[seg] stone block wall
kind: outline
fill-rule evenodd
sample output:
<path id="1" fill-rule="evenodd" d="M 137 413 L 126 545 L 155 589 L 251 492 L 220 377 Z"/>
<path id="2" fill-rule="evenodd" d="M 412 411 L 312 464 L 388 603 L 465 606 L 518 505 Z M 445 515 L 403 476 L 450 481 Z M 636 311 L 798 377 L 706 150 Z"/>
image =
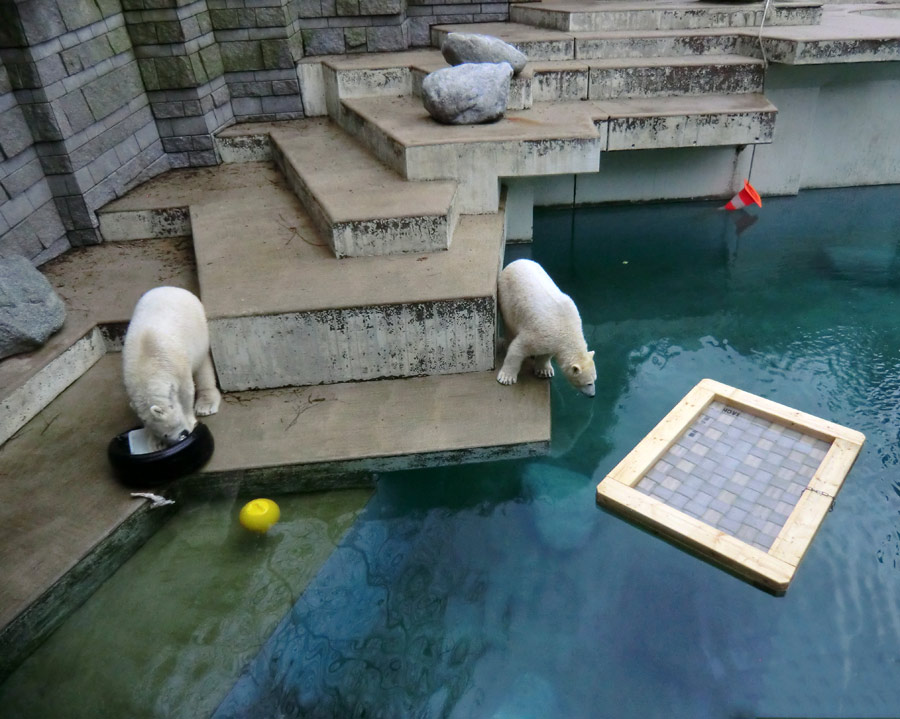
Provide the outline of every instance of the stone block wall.
<path id="1" fill-rule="evenodd" d="M 482 22 L 505 22 L 509 16 L 509 2 L 482 2 L 478 0 L 407 0 L 407 24 L 410 47 L 426 47 L 431 45 L 430 26 L 437 24 L 452 24 Z"/>
<path id="2" fill-rule="evenodd" d="M 268 121 L 304 117 L 296 66 L 297 61 L 303 57 L 302 39 L 296 5 L 292 0 L 207 0 L 212 27 L 221 53 L 226 83 L 229 89 L 234 116 L 237 121 L 249 120 Z"/>
<path id="3" fill-rule="evenodd" d="M 44 200 L 52 198 L 70 245 L 75 246 L 99 242 L 95 210 L 115 198 L 121 189 L 168 167 L 126 29 L 118 0 L 20 0 L 16 2 L 0 2 L 0 57 L 6 69 L 15 100 L 34 142 L 33 147 L 43 179 L 32 186 L 32 206 L 40 202 L 41 215 L 29 219 L 35 225 L 50 221 L 51 212 L 43 208 Z M 20 252 L 39 262 L 50 248 L 35 254 L 36 246 L 22 247 L 22 239 L 16 241 Z M 5 234 L 0 249 L 6 253 L 17 248 Z M 6 174 L 16 163 L 5 158 L 1 172 Z"/>
<path id="4" fill-rule="evenodd" d="M 18 104 L 5 66 L 0 63 L 0 239 L 0 255 L 17 254 L 32 258 L 38 263 L 52 258 L 68 249 L 70 244 L 46 179 L 24 114 Z"/>
<path id="5" fill-rule="evenodd" d="M 140 183 L 170 168 L 217 164 L 214 133 L 235 122 L 293 119 L 305 116 L 296 65 L 304 55 L 394 51 L 429 45 L 430 24 L 506 20 L 509 4 L 450 0 L 0 0 L 0 254 L 22 254 L 39 264 L 71 247 L 100 242 L 96 210 Z"/>

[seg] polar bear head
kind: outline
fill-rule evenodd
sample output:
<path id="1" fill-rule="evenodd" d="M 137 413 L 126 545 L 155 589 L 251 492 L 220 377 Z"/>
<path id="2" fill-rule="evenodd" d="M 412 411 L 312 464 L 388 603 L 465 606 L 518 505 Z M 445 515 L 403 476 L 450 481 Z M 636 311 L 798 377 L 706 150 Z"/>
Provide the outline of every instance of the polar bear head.
<path id="1" fill-rule="evenodd" d="M 193 430 L 197 423 L 196 417 L 186 416 L 179 398 L 175 384 L 166 383 L 152 387 L 141 406 L 134 406 L 135 410 L 144 423 L 145 427 L 165 446 L 171 446 L 185 439 Z"/>
<path id="2" fill-rule="evenodd" d="M 593 359 L 594 351 L 583 351 L 576 356 L 560 362 L 563 372 L 570 384 L 588 397 L 594 397 L 595 393 L 596 370 Z"/>

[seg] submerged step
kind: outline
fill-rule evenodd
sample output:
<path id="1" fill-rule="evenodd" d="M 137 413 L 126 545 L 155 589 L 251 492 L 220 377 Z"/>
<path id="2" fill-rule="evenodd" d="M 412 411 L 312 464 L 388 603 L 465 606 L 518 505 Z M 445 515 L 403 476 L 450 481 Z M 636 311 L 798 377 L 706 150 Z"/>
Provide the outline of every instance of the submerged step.
<path id="1" fill-rule="evenodd" d="M 635 31 L 716 28 L 758 28 L 763 19 L 765 3 L 658 3 L 645 1 L 629 3 L 599 2 L 587 7 L 583 3 L 547 2 L 511 5 L 509 18 L 512 22 L 569 32 Z M 821 4 L 777 2 L 771 4 L 766 20 L 767 26 L 790 25 L 816 25 L 821 19 Z"/>
<path id="2" fill-rule="evenodd" d="M 488 370 L 493 366 L 497 281 L 503 236 L 503 215 L 461 218 L 449 251 L 419 255 L 410 254 L 337 260 L 327 245 L 319 240 L 312 220 L 286 186 L 273 186 L 235 198 L 192 206 L 191 213 L 201 292 L 209 320 L 212 351 L 220 384 L 226 391 Z"/>

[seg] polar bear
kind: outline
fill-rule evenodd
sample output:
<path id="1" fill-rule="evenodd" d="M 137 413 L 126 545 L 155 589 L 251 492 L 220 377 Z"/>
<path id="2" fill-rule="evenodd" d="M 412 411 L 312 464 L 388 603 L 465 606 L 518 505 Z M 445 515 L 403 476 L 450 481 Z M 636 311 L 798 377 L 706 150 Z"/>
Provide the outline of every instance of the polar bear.
<path id="1" fill-rule="evenodd" d="M 572 299 L 561 291 L 537 262 L 521 259 L 508 264 L 500 274 L 498 285 L 499 303 L 507 334 L 510 339 L 504 363 L 497 377 L 499 382 L 506 385 L 515 383 L 524 358 L 533 355 L 535 376 L 550 378 L 555 374 L 550 361 L 554 355 L 569 382 L 587 396 L 593 397 L 595 393 L 596 370 L 593 359 L 594 352 L 587 349 L 579 313 Z"/>
<path id="2" fill-rule="evenodd" d="M 196 427 L 196 417 L 216 414 L 221 400 L 210 355 L 207 320 L 200 300 L 189 291 L 175 287 L 163 286 L 149 290 L 138 300 L 125 337 L 123 351 L 123 371 L 125 387 L 132 407 L 156 441 L 156 449 L 175 444 L 185 438 Z"/>

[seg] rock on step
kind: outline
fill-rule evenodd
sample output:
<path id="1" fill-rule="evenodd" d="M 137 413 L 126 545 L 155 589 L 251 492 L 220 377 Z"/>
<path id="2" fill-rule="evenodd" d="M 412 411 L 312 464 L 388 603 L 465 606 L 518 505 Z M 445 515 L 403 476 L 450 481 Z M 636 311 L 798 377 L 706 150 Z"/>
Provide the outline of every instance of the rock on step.
<path id="1" fill-rule="evenodd" d="M 429 74 L 422 82 L 422 96 L 425 108 L 433 118 L 442 123 L 458 125 L 492 122 L 503 116 L 507 108 L 509 97 L 509 81 L 513 74 L 513 67 L 507 62 L 498 63 L 485 62 L 481 63 L 467 63 L 448 68 L 441 69 Z"/>
<path id="2" fill-rule="evenodd" d="M 512 67 L 514 74 L 520 73 L 524 68 L 528 60 L 525 55 L 514 47 L 496 37 L 481 34 L 467 33 L 450 33 L 442 43 L 441 50 L 443 57 L 452 65 L 459 65 L 465 63 L 499 63 L 506 62 Z"/>

